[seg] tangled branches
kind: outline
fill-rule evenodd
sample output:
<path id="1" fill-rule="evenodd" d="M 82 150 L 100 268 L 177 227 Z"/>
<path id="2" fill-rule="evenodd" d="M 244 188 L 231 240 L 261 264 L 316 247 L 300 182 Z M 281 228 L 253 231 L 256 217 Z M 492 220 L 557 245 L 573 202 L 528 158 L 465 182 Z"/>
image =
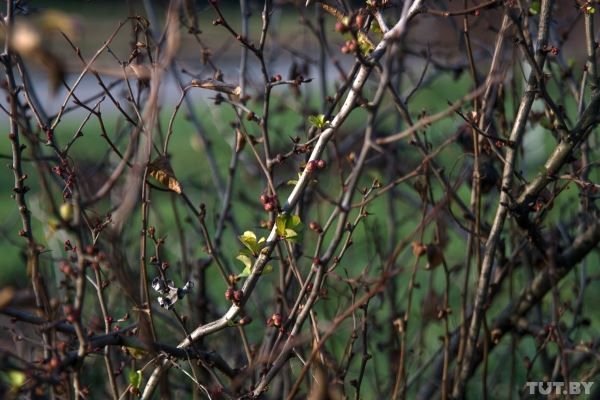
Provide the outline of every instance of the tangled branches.
<path id="1" fill-rule="evenodd" d="M 81 40 L 82 21 L 58 10 L 34 10 L 24 1 L 8 1 L 4 16 L 3 111 L 9 138 L 10 180 L 0 180 L 13 196 L 2 232 L 14 257 L 6 257 L 14 274 L 0 290 L 2 395 L 7 398 L 29 393 L 32 397 L 101 398 L 193 396 L 203 398 L 492 398 L 499 393 L 526 394 L 531 382 L 593 381 L 599 370 L 592 288 L 598 281 L 597 137 L 599 98 L 593 3 L 579 0 L 571 10 L 552 0 L 524 2 L 498 1 L 451 3 L 419 0 L 238 2 L 172 0 L 168 2 L 130 1 L 122 19 L 101 22 L 107 39 L 95 47 Z"/>

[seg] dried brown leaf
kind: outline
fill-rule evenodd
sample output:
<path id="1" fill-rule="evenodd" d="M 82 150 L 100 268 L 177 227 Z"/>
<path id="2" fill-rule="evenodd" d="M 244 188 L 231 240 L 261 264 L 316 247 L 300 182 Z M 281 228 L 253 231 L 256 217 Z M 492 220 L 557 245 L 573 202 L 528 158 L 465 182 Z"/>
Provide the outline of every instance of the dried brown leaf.
<path id="1" fill-rule="evenodd" d="M 412 241 L 412 247 L 413 255 L 417 256 L 415 257 L 420 257 L 427 253 L 427 247 L 422 243 L 414 241 L 413 243 Z"/>
<path id="2" fill-rule="evenodd" d="M 212 79 L 202 80 L 194 79 L 191 83 L 192 86 L 196 87 L 228 94 L 238 96 L 241 94 L 241 90 L 240 86 L 229 84 Z"/>
<path id="3" fill-rule="evenodd" d="M 443 259 L 443 253 L 440 247 L 436 244 L 428 244 L 426 249 L 427 253 L 427 260 L 428 262 L 424 269 L 432 269 L 438 266 L 442 263 Z"/>
<path id="4" fill-rule="evenodd" d="M 148 174 L 162 184 L 167 187 L 171 190 L 179 194 L 182 192 L 181 186 L 179 182 L 176 178 L 168 160 L 166 157 L 161 156 L 151 162 L 148 166 Z"/>
<path id="5" fill-rule="evenodd" d="M 0 289 L 0 310 L 4 309 L 13 299 L 15 295 L 15 289 L 11 287 L 7 287 Z"/>

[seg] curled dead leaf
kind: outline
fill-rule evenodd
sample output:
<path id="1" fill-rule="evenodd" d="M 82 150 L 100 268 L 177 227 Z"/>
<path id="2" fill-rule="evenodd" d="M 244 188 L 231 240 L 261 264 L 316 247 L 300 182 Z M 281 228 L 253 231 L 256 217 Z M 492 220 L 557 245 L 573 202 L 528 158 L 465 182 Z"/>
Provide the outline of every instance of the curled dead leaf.
<path id="1" fill-rule="evenodd" d="M 12 287 L 7 287 L 0 289 L 0 310 L 4 309 L 13 299 L 15 295 L 15 289 Z"/>
<path id="2" fill-rule="evenodd" d="M 243 150 L 244 146 L 245 148 L 246 140 L 242 132 L 238 129 L 236 129 L 236 146 L 235 150 L 237 154 L 238 153 Z"/>
<path id="3" fill-rule="evenodd" d="M 399 333 L 404 333 L 405 331 L 406 324 L 404 320 L 402 318 L 398 318 L 393 321 L 393 326 L 397 329 Z"/>
<path id="4" fill-rule="evenodd" d="M 498 328 L 494 329 L 493 329 L 490 334 L 492 342 L 495 344 L 499 344 L 498 343 L 502 337 L 502 331 Z"/>
<path id="5" fill-rule="evenodd" d="M 125 70 L 127 75 L 132 75 L 141 82 L 148 83 L 151 77 L 151 73 L 152 73 L 151 69 L 147 66 L 142 64 L 130 63 Z"/>
<path id="6" fill-rule="evenodd" d="M 162 184 L 167 187 L 171 190 L 179 194 L 182 192 L 181 186 L 179 182 L 176 178 L 173 171 L 167 158 L 163 156 L 161 156 L 152 161 L 148 166 L 148 174 Z"/>
<path id="7" fill-rule="evenodd" d="M 412 241 L 412 247 L 413 255 L 417 257 L 417 258 L 422 256 L 426 254 L 427 250 L 427 246 L 422 243 L 414 241 L 413 243 Z"/>
<path id="8" fill-rule="evenodd" d="M 240 96 L 241 92 L 240 86 L 229 84 L 212 79 L 202 80 L 194 79 L 190 82 L 192 86 L 209 90 L 211 90 L 232 95 L 236 96 Z"/>
<path id="9" fill-rule="evenodd" d="M 444 306 L 444 301 L 442 296 L 438 292 L 433 289 L 430 289 L 423 298 L 421 302 L 421 314 L 424 321 L 428 322 L 436 319 L 440 310 L 442 310 Z"/>
<path id="10" fill-rule="evenodd" d="M 426 270 L 432 269 L 438 266 L 442 263 L 443 259 L 443 253 L 440 247 L 436 244 L 431 243 L 426 246 L 427 258 L 427 263 L 425 267 Z"/>

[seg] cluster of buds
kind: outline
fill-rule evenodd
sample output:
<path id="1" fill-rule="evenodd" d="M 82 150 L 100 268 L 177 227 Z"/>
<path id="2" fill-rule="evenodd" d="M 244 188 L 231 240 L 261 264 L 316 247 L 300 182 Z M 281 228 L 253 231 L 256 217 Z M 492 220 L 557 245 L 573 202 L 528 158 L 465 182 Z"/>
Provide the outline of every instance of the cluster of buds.
<path id="1" fill-rule="evenodd" d="M 243 293 L 242 290 L 236 290 L 232 287 L 230 287 L 226 290 L 225 295 L 225 297 L 227 300 L 232 302 L 236 305 L 240 303 L 243 297 Z"/>
<path id="2" fill-rule="evenodd" d="M 54 173 L 59 177 L 63 179 L 65 183 L 65 187 L 63 191 L 63 196 L 65 199 L 71 197 L 71 190 L 73 185 L 75 181 L 75 176 L 72 172 L 70 168 L 66 159 L 61 159 L 60 164 L 51 168 Z"/>
<path id="3" fill-rule="evenodd" d="M 64 243 L 64 250 L 67 251 L 71 251 L 75 252 L 76 250 L 76 246 L 74 247 L 70 241 L 70 240 L 66 239 Z"/>
<path id="4" fill-rule="evenodd" d="M 269 196 L 269 195 L 264 194 L 260 196 L 260 201 L 263 205 L 264 210 L 268 212 L 270 212 L 276 210 L 278 206 L 278 199 L 276 195 Z"/>
<path id="5" fill-rule="evenodd" d="M 47 362 L 46 367 L 50 373 L 50 371 L 53 371 L 59 368 L 61 363 L 60 359 L 56 356 L 54 356 Z"/>
<path id="6" fill-rule="evenodd" d="M 52 144 L 54 136 L 54 132 L 51 128 L 47 127 L 44 130 L 46 138 L 46 142 L 48 145 Z"/>
<path id="7" fill-rule="evenodd" d="M 586 1 L 580 8 L 581 10 L 584 14 L 588 14 L 591 15 L 595 14 L 596 9 L 592 6 L 590 1 Z"/>
<path id="8" fill-rule="evenodd" d="M 64 260 L 59 263 L 59 270 L 64 274 L 67 276 L 72 276 L 76 275 L 75 271 L 69 262 L 65 260 Z"/>
<path id="9" fill-rule="evenodd" d="M 585 191 L 586 192 L 591 195 L 597 194 L 599 190 L 599 186 L 595 184 L 591 183 L 587 183 L 583 188 Z"/>
<path id="10" fill-rule="evenodd" d="M 328 297 L 328 290 L 326 287 L 323 287 L 319 288 L 319 297 L 323 299 L 327 299 Z M 308 292 L 312 292 L 314 285 L 311 281 L 307 285 L 307 290 Z"/>
<path id="11" fill-rule="evenodd" d="M 312 150 L 312 146 L 310 145 L 295 145 L 293 150 L 294 154 L 304 154 L 308 153 Z"/>
<path id="12" fill-rule="evenodd" d="M 341 52 L 345 54 L 354 53 L 357 49 L 358 46 L 356 41 L 354 40 L 347 40 L 343 46 L 341 48 Z"/>
<path id="13" fill-rule="evenodd" d="M 98 254 L 98 250 L 95 246 L 90 244 L 90 245 L 85 246 L 85 253 L 90 256 L 94 256 L 94 255 Z"/>
<path id="14" fill-rule="evenodd" d="M 341 21 L 338 21 L 335 26 L 335 30 L 339 33 L 343 33 L 342 34 L 346 33 L 349 29 L 348 25 Z"/>
<path id="15" fill-rule="evenodd" d="M 267 321 L 267 326 L 272 327 L 282 328 L 282 317 L 280 313 L 274 313 Z"/>
<path id="16" fill-rule="evenodd" d="M 357 14 L 350 20 L 347 18 L 341 21 L 338 21 L 335 26 L 335 30 L 339 33 L 344 34 L 352 30 L 359 30 L 363 28 L 365 20 L 364 16 L 361 14 Z"/>
<path id="17" fill-rule="evenodd" d="M 321 170 L 326 168 L 326 161 L 322 159 L 317 159 L 319 160 L 311 160 L 307 162 L 305 167 L 306 171 L 310 173 L 315 171 L 317 170 Z"/>
<path id="18" fill-rule="evenodd" d="M 309 229 L 317 233 L 321 233 L 323 232 L 322 228 L 317 222 L 313 221 L 312 220 L 309 224 Z"/>
<path id="19" fill-rule="evenodd" d="M 153 265 L 160 266 L 160 268 L 163 272 L 167 270 L 170 266 L 170 265 L 168 261 L 161 261 L 156 255 L 152 255 L 149 260 L 149 262 Z"/>
<path id="20" fill-rule="evenodd" d="M 70 323 L 74 323 L 77 321 L 81 314 L 80 315 L 80 310 L 76 309 L 71 305 L 65 305 L 63 308 L 64 313 L 66 317 L 66 320 Z"/>

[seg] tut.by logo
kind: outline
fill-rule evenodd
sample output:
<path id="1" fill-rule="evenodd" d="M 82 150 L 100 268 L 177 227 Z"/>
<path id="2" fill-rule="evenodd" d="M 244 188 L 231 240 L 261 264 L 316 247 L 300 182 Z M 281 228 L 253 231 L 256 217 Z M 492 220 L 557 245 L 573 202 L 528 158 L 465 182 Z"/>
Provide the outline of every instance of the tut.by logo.
<path id="1" fill-rule="evenodd" d="M 526 382 L 525 386 L 529 389 L 529 394 L 532 395 L 536 394 L 547 395 L 553 394 L 560 395 L 578 395 L 582 394 L 589 395 L 591 392 L 591 388 L 594 382 L 577 382 L 573 381 L 568 383 L 562 382 Z"/>

